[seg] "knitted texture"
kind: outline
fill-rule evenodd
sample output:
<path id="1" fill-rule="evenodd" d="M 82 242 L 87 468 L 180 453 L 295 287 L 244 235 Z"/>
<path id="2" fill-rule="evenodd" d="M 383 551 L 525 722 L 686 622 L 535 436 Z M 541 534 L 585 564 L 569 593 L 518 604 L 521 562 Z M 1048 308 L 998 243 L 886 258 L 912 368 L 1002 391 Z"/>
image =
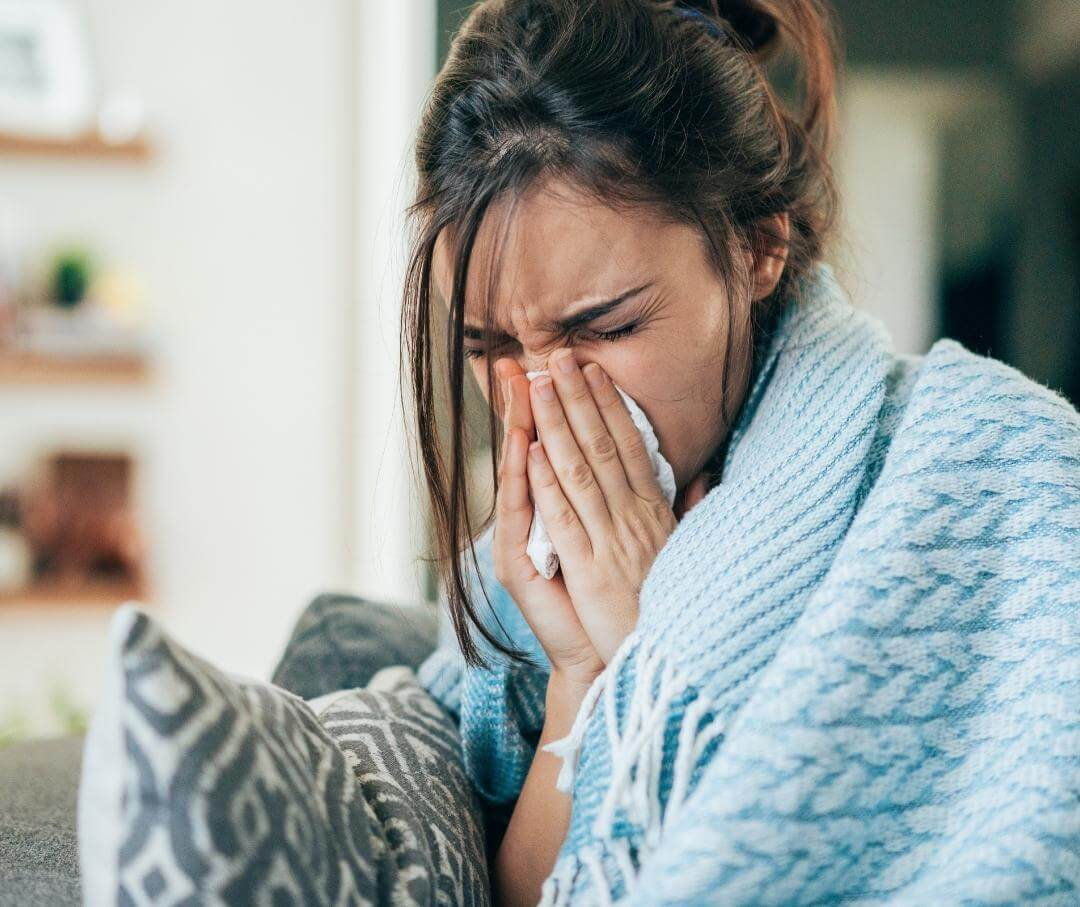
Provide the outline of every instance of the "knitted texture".
<path id="1" fill-rule="evenodd" d="M 1080 416 L 1063 397 L 1004 364 L 941 339 L 923 356 L 897 355 L 881 322 L 851 305 L 826 263 L 810 275 L 806 300 L 784 311 L 734 427 L 721 481 L 684 517 L 661 549 L 641 589 L 639 622 L 590 689 L 568 736 L 546 747 L 564 758 L 558 784 L 573 795 L 570 829 L 542 892 L 541 904 L 814 904 L 1079 903 L 1080 899 Z M 469 670 L 451 645 L 442 645 L 417 672 L 434 696 L 456 710 L 468 772 L 488 803 L 509 804 L 519 794 L 542 728 L 547 661 L 519 611 L 491 573 L 490 529 L 480 541 L 480 567 L 497 625 L 541 664 L 534 669 L 491 654 L 493 671 Z"/>

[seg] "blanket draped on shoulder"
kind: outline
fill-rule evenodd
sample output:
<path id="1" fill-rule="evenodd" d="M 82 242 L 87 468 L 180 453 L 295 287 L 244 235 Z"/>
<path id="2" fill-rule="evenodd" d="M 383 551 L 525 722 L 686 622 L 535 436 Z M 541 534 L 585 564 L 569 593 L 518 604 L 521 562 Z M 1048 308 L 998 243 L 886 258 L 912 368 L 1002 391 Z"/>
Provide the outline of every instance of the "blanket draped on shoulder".
<path id="1" fill-rule="evenodd" d="M 639 623 L 589 690 L 569 735 L 546 746 L 563 759 L 558 786 L 572 795 L 571 827 L 542 893 L 542 904 L 815 904 L 842 900 L 861 904 L 1076 903 L 1080 901 L 1080 414 L 1061 396 L 1006 365 L 945 338 L 921 356 L 896 355 L 882 322 L 850 304 L 827 263 L 810 274 L 807 298 L 783 314 L 734 426 L 720 483 L 681 520 L 659 554 L 641 588 Z M 477 552 L 498 627 L 542 664 L 533 669 L 484 650 L 494 669 L 472 670 L 445 644 L 420 668 L 421 681 L 459 717 L 468 772 L 486 804 L 511 808 L 529 768 L 543 723 L 546 657 L 512 601 L 490 573 L 490 530 Z"/>

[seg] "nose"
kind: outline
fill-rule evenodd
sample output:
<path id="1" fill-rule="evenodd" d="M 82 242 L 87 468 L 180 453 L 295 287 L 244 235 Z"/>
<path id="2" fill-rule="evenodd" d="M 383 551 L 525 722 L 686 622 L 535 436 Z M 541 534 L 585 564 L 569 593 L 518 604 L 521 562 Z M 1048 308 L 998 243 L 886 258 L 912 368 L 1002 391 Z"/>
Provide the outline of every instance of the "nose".
<path id="1" fill-rule="evenodd" d="M 527 374 L 534 371 L 547 371 L 549 367 L 549 358 L 562 346 L 545 352 L 531 353 L 527 352 L 499 357 L 500 367 L 497 363 L 495 368 L 496 385 L 495 390 L 496 398 L 494 402 L 500 413 L 504 410 L 506 401 L 503 394 L 505 381 L 511 375 L 517 374 L 517 369 L 508 366 L 511 362 L 521 369 L 522 374 Z"/>
<path id="2" fill-rule="evenodd" d="M 544 351 L 540 351 L 533 353 L 526 353 L 518 357 L 518 361 L 524 372 L 549 370 L 552 365 L 552 357 L 564 350 L 568 350 L 580 367 L 583 363 L 579 352 L 570 344 L 563 343 L 557 346 L 548 348 Z"/>

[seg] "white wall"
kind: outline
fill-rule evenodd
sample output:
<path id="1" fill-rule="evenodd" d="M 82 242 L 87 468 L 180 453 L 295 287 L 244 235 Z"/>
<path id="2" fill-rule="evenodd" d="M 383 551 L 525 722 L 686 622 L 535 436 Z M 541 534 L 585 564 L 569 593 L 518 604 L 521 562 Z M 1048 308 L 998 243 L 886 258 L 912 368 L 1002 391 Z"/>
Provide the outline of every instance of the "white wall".
<path id="1" fill-rule="evenodd" d="M 938 301 L 943 254 L 947 240 L 952 249 L 981 237 L 947 237 L 943 235 L 942 185 L 945 131 L 983 127 L 984 122 L 1001 123 L 1008 113 L 1006 99 L 993 74 L 975 69 L 942 73 L 888 69 L 875 70 L 854 68 L 848 71 L 840 101 L 842 124 L 836 166 L 843 201 L 845 240 L 843 269 L 855 303 L 881 318 L 892 335 L 898 352 L 922 354 L 939 335 Z M 993 186 L 985 193 L 989 198 L 1001 193 L 1009 182 L 996 172 Z M 972 151 L 972 159 L 986 160 L 987 150 Z M 991 165 L 1001 167 L 1002 161 L 991 156 Z M 1007 139 L 991 146 L 1005 145 L 1008 154 Z"/>
<path id="2" fill-rule="evenodd" d="M 934 298 L 938 253 L 938 142 L 935 125 L 935 105 L 918 78 L 902 73 L 849 72 L 841 99 L 842 123 L 837 170 L 844 207 L 847 253 L 853 263 L 852 294 L 854 303 L 882 319 L 891 334 L 898 352 L 925 353 L 937 329 Z"/>
<path id="3" fill-rule="evenodd" d="M 425 545 L 426 504 L 420 495 L 420 476 L 412 472 L 409 454 L 412 434 L 403 421 L 403 412 L 411 412 L 398 381 L 401 298 L 407 252 L 404 212 L 412 200 L 414 188 L 413 146 L 420 113 L 434 73 L 436 59 L 435 0 L 385 4 L 369 0 L 360 4 L 357 23 L 357 250 L 357 317 L 351 331 L 355 352 L 352 444 L 356 462 L 350 562 L 352 583 L 359 594 L 381 601 L 412 605 L 424 599 L 424 578 L 415 556 Z"/>
<path id="4" fill-rule="evenodd" d="M 75 441 L 94 434 L 127 438 L 145 452 L 142 492 L 152 556 L 153 610 L 184 642 L 229 670 L 266 677 L 300 608 L 317 592 L 345 585 L 352 508 L 348 489 L 347 307 L 353 287 L 352 177 L 354 31 L 349 0 L 229 0 L 161 4 L 135 0 L 92 0 L 94 51 L 107 87 L 132 87 L 146 98 L 159 157 L 145 169 L 94 162 L 0 160 L 0 204 L 15 208 L 30 247 L 63 234 L 86 234 L 111 259 L 135 269 L 146 282 L 151 317 L 161 338 L 157 385 L 145 391 L 91 392 L 96 404 L 71 391 L 0 389 L 0 444 L 7 460 L 33 443 Z M 66 681 L 83 702 L 93 703 L 101 666 L 108 608 L 0 606 L 0 719 L 12 706 L 30 707 L 52 681 Z"/>

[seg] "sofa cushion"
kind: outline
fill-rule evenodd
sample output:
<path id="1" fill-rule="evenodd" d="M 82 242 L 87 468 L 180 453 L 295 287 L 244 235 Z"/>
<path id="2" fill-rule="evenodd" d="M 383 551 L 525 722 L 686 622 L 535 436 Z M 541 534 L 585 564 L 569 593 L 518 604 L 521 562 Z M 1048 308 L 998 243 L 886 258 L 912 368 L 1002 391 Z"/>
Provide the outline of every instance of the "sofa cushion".
<path id="1" fill-rule="evenodd" d="M 74 905 L 81 903 L 78 876 L 75 819 L 76 794 L 81 760 L 82 737 L 74 736 L 21 742 L 0 750 L 0 905 L 21 905 L 33 904 Z"/>
<path id="2" fill-rule="evenodd" d="M 377 673 L 365 688 L 338 691 L 310 702 L 276 686 L 227 674 L 183 648 L 135 605 L 125 604 L 113 616 L 106 688 L 87 734 L 79 798 L 78 837 L 83 889 L 87 904 L 252 902 L 309 904 L 434 903 L 488 904 L 489 878 L 483 847 L 482 812 L 464 772 L 457 727 L 404 664 Z"/>
<path id="3" fill-rule="evenodd" d="M 338 690 L 365 686 L 378 670 L 393 665 L 405 665 L 415 670 L 435 648 L 438 634 L 438 615 L 428 607 L 406 607 L 382 603 L 356 596 L 330 593 L 315 597 L 300 616 L 271 679 L 273 683 L 308 699 Z"/>

